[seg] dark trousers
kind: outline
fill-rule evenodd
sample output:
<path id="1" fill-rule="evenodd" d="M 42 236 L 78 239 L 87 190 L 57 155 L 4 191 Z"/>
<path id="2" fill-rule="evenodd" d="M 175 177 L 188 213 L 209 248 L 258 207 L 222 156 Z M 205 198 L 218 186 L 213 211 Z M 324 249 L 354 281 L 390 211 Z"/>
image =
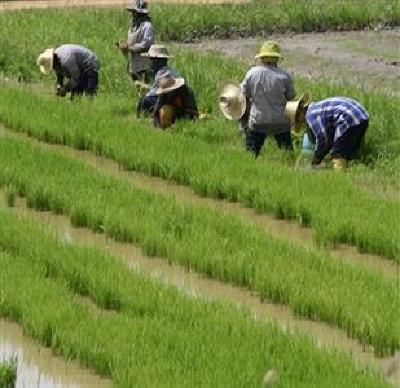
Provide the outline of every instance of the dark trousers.
<path id="1" fill-rule="evenodd" d="M 153 113 L 158 97 L 157 95 L 152 95 L 150 96 L 146 96 L 140 97 L 138 102 L 136 111 L 137 113 L 137 117 L 140 117 L 143 112 L 145 116 Z"/>
<path id="2" fill-rule="evenodd" d="M 266 134 L 252 131 L 246 131 L 245 135 L 246 147 L 247 150 L 254 153 L 255 157 L 258 157 L 261 149 L 265 141 Z M 293 149 L 291 136 L 291 132 L 287 131 L 282 133 L 273 135 L 277 144 L 279 148 L 291 150 Z"/>
<path id="3" fill-rule="evenodd" d="M 354 158 L 355 154 L 359 149 L 362 141 L 364 137 L 369 124 L 368 119 L 358 125 L 351 127 L 338 139 L 334 141 L 331 152 L 332 157 L 341 157 L 349 160 Z"/>
<path id="4" fill-rule="evenodd" d="M 80 78 L 79 83 L 74 89 L 72 92 L 73 95 L 80 95 L 84 94 L 90 96 L 94 96 L 97 92 L 99 79 L 97 71 L 90 70 L 83 73 Z"/>

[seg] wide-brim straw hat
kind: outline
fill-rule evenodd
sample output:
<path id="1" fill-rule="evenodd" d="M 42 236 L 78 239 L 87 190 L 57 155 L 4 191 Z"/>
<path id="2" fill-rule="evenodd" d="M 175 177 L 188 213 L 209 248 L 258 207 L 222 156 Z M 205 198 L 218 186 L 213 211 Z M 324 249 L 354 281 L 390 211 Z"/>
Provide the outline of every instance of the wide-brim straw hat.
<path id="1" fill-rule="evenodd" d="M 36 62 L 39 67 L 42 74 L 49 74 L 52 70 L 53 68 L 54 50 L 53 48 L 49 48 L 39 55 Z"/>
<path id="2" fill-rule="evenodd" d="M 241 118 L 245 112 L 246 108 L 246 98 L 240 86 L 235 84 L 227 84 L 223 89 L 220 95 L 219 99 L 219 103 L 220 109 L 224 116 L 230 120 L 237 120 Z"/>
<path id="3" fill-rule="evenodd" d="M 185 84 L 185 79 L 181 77 L 174 78 L 171 74 L 167 74 L 162 78 L 161 79 L 159 84 L 159 88 L 156 90 L 156 94 L 159 95 L 167 93 L 177 89 L 181 87 Z"/>
<path id="4" fill-rule="evenodd" d="M 257 59 L 265 57 L 277 58 L 281 58 L 281 55 L 280 48 L 277 42 L 273 41 L 266 41 L 261 47 L 259 52 L 255 57 L 255 59 Z"/>
<path id="5" fill-rule="evenodd" d="M 174 56 L 169 54 L 167 49 L 164 45 L 152 44 L 147 53 L 143 53 L 140 55 L 144 57 L 155 58 L 174 58 L 172 57 Z"/>
<path id="6" fill-rule="evenodd" d="M 308 106 L 310 102 L 310 95 L 307 93 L 303 93 L 298 100 L 293 101 L 289 101 L 286 103 L 285 110 L 285 114 L 290 120 L 291 124 L 294 129 L 296 133 L 300 131 L 302 124 L 298 119 L 298 113 L 300 108 L 304 108 Z"/>
<path id="7" fill-rule="evenodd" d="M 146 0 L 134 0 L 133 3 L 130 4 L 125 7 L 125 11 L 126 10 L 130 12 L 135 12 L 144 14 L 148 14 L 149 12 L 148 8 L 148 4 Z"/>

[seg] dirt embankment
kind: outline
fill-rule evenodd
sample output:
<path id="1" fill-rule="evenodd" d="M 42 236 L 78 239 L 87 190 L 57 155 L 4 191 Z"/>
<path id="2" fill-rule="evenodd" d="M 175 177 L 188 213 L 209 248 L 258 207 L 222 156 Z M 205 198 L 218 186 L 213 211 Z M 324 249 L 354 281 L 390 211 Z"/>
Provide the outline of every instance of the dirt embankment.
<path id="1" fill-rule="evenodd" d="M 94 6 L 98 7 L 121 6 L 128 4 L 131 0 L 25 0 L 23 1 L 0 1 L 0 11 L 11 11 L 29 9 L 61 8 L 68 7 L 89 7 Z M 250 0 L 152 0 L 152 3 L 197 4 L 203 4 L 244 3 Z"/>
<path id="2" fill-rule="evenodd" d="M 222 40 L 205 40 L 197 44 L 181 45 L 205 51 L 210 50 L 243 59 L 250 65 L 263 40 L 268 39 L 277 40 L 281 45 L 284 57 L 281 66 L 296 75 L 316 80 L 325 80 L 346 85 L 353 85 L 368 90 L 380 91 L 400 97 L 400 28 L 388 29 L 384 27 L 371 31 L 333 32 L 319 33 L 273 35 L 263 37 L 253 38 Z"/>

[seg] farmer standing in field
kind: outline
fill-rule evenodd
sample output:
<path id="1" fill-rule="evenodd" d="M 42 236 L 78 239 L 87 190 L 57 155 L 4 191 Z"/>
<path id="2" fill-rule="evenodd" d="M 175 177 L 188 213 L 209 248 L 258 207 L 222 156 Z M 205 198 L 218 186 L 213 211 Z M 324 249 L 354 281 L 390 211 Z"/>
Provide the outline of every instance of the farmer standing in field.
<path id="1" fill-rule="evenodd" d="M 312 166 L 319 166 L 325 156 L 330 152 L 332 156 L 333 168 L 336 170 L 344 170 L 347 166 L 347 161 L 354 158 L 355 154 L 359 148 L 364 137 L 369 124 L 369 115 L 365 108 L 358 102 L 352 99 L 345 97 L 334 97 L 312 103 L 310 103 L 307 95 L 304 95 L 297 101 L 288 102 L 286 109 L 287 116 L 289 117 L 294 125 L 295 132 L 299 132 L 303 124 L 306 123 L 308 136 L 315 145 L 315 149 L 312 160 Z"/>
<path id="2" fill-rule="evenodd" d="M 133 81 L 139 80 L 148 83 L 152 80 L 152 75 L 149 64 L 148 58 L 141 56 L 141 54 L 147 52 L 152 44 L 154 43 L 154 29 L 149 16 L 148 4 L 146 0 L 135 0 L 132 4 L 127 6 L 126 10 L 130 12 L 132 16 L 132 21 L 129 27 L 128 32 L 127 41 L 121 41 L 116 43 L 117 46 L 121 51 L 128 58 L 127 69 Z"/>
<path id="3" fill-rule="evenodd" d="M 179 77 L 175 78 L 172 74 L 168 73 L 159 80 L 159 87 L 156 91 L 157 99 L 154 109 L 153 116 L 155 126 L 164 129 L 170 126 L 178 119 L 194 119 L 199 118 L 199 115 L 193 91 L 190 87 L 186 85 L 184 78 Z"/>
<path id="4" fill-rule="evenodd" d="M 137 109 L 137 116 L 140 117 L 141 113 L 150 114 L 152 113 L 156 104 L 158 98 L 157 91 L 160 86 L 160 81 L 162 77 L 168 74 L 175 78 L 181 77 L 178 71 L 168 66 L 168 59 L 173 57 L 164 45 L 159 45 L 153 44 L 147 53 L 140 54 L 142 55 L 140 56 L 149 58 L 150 62 L 150 67 L 154 74 L 154 81 L 151 86 L 139 82 L 139 87 L 145 90 L 149 89 L 145 95 L 139 98 Z"/>
<path id="5" fill-rule="evenodd" d="M 280 148 L 292 149 L 292 144 L 290 128 L 290 121 L 284 114 L 286 103 L 295 97 L 295 94 L 292 77 L 284 70 L 278 67 L 278 62 L 281 57 L 280 49 L 277 43 L 273 41 L 266 41 L 262 46 L 259 53 L 254 58 L 260 60 L 260 64 L 253 67 L 248 71 L 241 85 L 242 89 L 247 101 L 247 107 L 246 112 L 240 120 L 244 129 L 246 146 L 247 150 L 253 152 L 257 158 L 266 139 L 266 136 L 273 135 Z"/>
<path id="6" fill-rule="evenodd" d="M 67 93 L 71 93 L 71 99 L 76 95 L 80 95 L 84 94 L 90 96 L 94 96 L 97 92 L 99 79 L 98 74 L 100 64 L 95 54 L 87 48 L 79 45 L 71 44 L 66 44 L 54 49 L 52 48 L 46 50 L 40 54 L 37 60 L 37 64 L 43 74 L 48 74 L 53 70 L 56 74 L 56 96 L 65 97 Z M 65 78 L 69 79 L 68 83 L 64 83 Z"/>

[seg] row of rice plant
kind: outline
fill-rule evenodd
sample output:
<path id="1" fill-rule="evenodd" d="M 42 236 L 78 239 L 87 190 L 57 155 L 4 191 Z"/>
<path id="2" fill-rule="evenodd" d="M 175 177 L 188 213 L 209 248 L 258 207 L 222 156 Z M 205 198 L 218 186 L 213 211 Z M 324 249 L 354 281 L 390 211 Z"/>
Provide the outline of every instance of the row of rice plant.
<path id="1" fill-rule="evenodd" d="M 157 27 L 158 40 L 190 41 L 202 37 L 217 37 L 246 36 L 256 34 L 289 31 L 300 32 L 334 30 L 351 30 L 374 26 L 380 23 L 384 25 L 400 25 L 400 5 L 392 0 L 362 0 L 333 0 L 329 2 L 322 0 L 285 0 L 279 1 L 255 0 L 245 4 L 207 6 L 209 5 L 159 4 L 151 4 L 151 11 L 154 23 Z M 122 7 L 117 9 L 72 9 L 34 10 L 0 13 L 0 47 L 2 47 L 0 67 L 21 66 L 20 70 L 26 70 L 27 56 L 13 49 L 23 41 L 32 40 L 32 44 L 25 47 L 28 52 L 40 52 L 42 45 L 54 44 L 57 40 L 74 42 L 84 40 L 83 44 L 89 37 L 96 36 L 97 46 L 114 52 L 113 42 L 125 34 L 127 16 Z"/>
<path id="2" fill-rule="evenodd" d="M 0 360 L 0 387 L 5 388 L 14 388 L 17 377 L 17 363 L 16 359 L 11 358 L 13 359 L 5 360 Z"/>
<path id="3" fill-rule="evenodd" d="M 68 359 L 77 359 L 101 374 L 110 376 L 117 386 L 150 386 L 181 387 L 197 385 L 208 386 L 259 387 L 267 370 L 275 369 L 278 373 L 278 386 L 285 387 L 297 385 L 352 386 L 374 387 L 386 386 L 380 377 L 371 370 L 357 371 L 351 358 L 335 350 L 319 350 L 309 339 L 284 333 L 272 324 L 253 320 L 248 313 L 225 304 L 190 298 L 177 290 L 150 279 L 139 273 L 132 273 L 118 260 L 95 249 L 66 245 L 43 233 L 41 229 L 28 220 L 0 211 L 0 263 L 2 270 L 0 274 L 1 287 L 0 314 L 20 323 L 26 333 Z"/>
<path id="4" fill-rule="evenodd" d="M 103 232 L 117 240 L 131 242 L 140 246 L 147 255 L 164 257 L 168 260 L 220 280 L 247 287 L 259 293 L 261 298 L 267 298 L 275 302 L 287 304 L 296 314 L 334 324 L 346 330 L 349 336 L 357 338 L 363 343 L 373 345 L 377 354 L 391 353 L 400 347 L 400 301 L 397 281 L 385 277 L 361 266 L 354 266 L 332 259 L 328 254 L 304 248 L 275 239 L 253 226 L 246 225 L 231 215 L 223 215 L 211 209 L 185 206 L 177 203 L 174 199 L 146 192 L 124 182 L 101 174 L 77 161 L 39 148 L 28 143 L 5 138 L 0 141 L 0 185 L 4 187 L 12 186 L 14 191 L 27 198 L 27 206 L 67 214 L 75 226 L 86 226 L 96 231 Z"/>
<path id="5" fill-rule="evenodd" d="M 400 261 L 398 239 L 400 210 L 397 201 L 379 198 L 354 186 L 348 176 L 336 175 L 326 172 L 311 174 L 307 171 L 297 171 L 273 163 L 260 163 L 242 151 L 222 149 L 217 146 L 174 134 L 150 131 L 142 124 L 132 126 L 112 115 L 96 112 L 90 103 L 75 105 L 37 96 L 18 90 L 3 88 L 0 92 L 0 121 L 15 129 L 49 142 L 67 144 L 77 148 L 88 149 L 116 160 L 127 169 L 136 170 L 191 186 L 198 194 L 237 201 L 280 218 L 294 219 L 301 223 L 312 227 L 319 242 L 325 244 L 336 242 L 353 244 L 361 249 L 383 255 L 396 261 Z M 24 106 L 24 115 L 20 114 L 20 106 Z"/>

